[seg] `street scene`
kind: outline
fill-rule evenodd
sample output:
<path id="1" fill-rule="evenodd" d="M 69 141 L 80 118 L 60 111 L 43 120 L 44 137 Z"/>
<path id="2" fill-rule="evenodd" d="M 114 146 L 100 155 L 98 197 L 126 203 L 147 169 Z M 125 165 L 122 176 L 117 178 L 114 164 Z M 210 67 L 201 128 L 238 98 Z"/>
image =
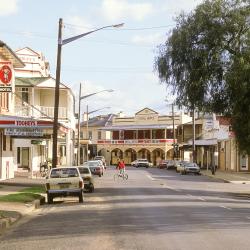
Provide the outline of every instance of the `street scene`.
<path id="1" fill-rule="evenodd" d="M 0 0 L 1 39 L 0 44 L 0 250 L 58 249 L 153 250 L 248 250 L 250 243 L 250 131 L 250 7 L 249 0 L 128 0 L 56 1 Z"/>
<path id="2" fill-rule="evenodd" d="M 84 193 L 84 203 L 78 203 L 78 199 L 74 197 L 60 198 L 55 199 L 53 204 L 46 204 L 31 212 L 18 222 L 0 238 L 1 242 L 1 249 L 33 249 L 34 245 L 39 249 L 201 249 L 249 249 L 249 229 L 250 219 L 249 215 L 250 203 L 249 198 L 250 194 L 248 185 L 228 183 L 222 180 L 203 175 L 181 175 L 173 170 L 169 170 L 154 168 L 139 168 L 127 167 L 126 173 L 130 177 L 126 180 L 114 180 L 113 176 L 117 171 L 113 165 L 107 169 L 102 177 L 95 177 L 96 186 L 94 193 Z"/>

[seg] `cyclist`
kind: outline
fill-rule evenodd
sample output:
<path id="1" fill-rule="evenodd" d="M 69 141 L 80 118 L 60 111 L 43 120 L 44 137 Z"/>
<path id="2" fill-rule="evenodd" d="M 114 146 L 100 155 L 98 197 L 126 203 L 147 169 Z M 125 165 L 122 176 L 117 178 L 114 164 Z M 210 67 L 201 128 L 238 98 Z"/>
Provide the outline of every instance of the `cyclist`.
<path id="1" fill-rule="evenodd" d="M 125 172 L 125 165 L 124 160 L 120 160 L 118 163 L 116 168 L 119 169 L 121 177 Z"/>

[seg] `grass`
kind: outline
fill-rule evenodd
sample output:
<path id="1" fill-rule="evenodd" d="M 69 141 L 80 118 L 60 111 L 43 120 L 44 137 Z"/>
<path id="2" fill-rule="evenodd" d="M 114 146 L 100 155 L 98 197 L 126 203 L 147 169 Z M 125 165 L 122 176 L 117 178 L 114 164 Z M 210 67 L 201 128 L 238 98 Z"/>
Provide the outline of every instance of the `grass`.
<path id="1" fill-rule="evenodd" d="M 40 199 L 41 197 L 41 195 L 33 193 L 12 193 L 14 194 L 9 194 L 4 196 L 0 196 L 0 202 L 18 202 L 22 203 L 31 202 L 37 199 Z"/>
<path id="2" fill-rule="evenodd" d="M 34 186 L 36 187 L 31 187 L 25 188 L 19 191 L 19 192 L 24 193 L 31 193 L 36 194 L 45 193 L 46 191 L 44 186 Z"/>

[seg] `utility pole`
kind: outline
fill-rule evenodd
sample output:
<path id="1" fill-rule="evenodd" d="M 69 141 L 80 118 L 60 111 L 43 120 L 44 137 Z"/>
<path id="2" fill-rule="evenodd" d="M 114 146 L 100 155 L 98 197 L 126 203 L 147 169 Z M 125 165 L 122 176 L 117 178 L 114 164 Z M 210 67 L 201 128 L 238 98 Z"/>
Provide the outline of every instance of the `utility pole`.
<path id="1" fill-rule="evenodd" d="M 195 110 L 193 107 L 192 123 L 193 121 L 193 142 L 192 146 L 193 156 L 193 162 L 196 162 L 196 157 L 195 142 Z"/>
<path id="2" fill-rule="evenodd" d="M 172 115 L 173 129 L 173 160 L 174 160 L 176 155 L 175 154 L 175 124 L 174 109 L 174 103 L 172 103 Z"/>
<path id="3" fill-rule="evenodd" d="M 81 102 L 80 100 L 81 98 L 81 84 L 80 82 L 79 96 L 79 100 L 78 115 L 78 135 L 77 140 L 78 144 L 77 155 L 77 165 L 80 166 L 80 129 L 81 113 L 81 104 L 80 106 Z"/>
<path id="4" fill-rule="evenodd" d="M 88 154 L 89 146 L 88 148 L 89 140 L 89 131 L 88 126 L 89 124 L 88 123 L 89 119 L 88 106 L 87 104 L 87 112 L 86 110 L 87 114 L 86 128 L 87 140 L 86 150 L 87 152 L 86 157 L 86 161 L 88 161 Z"/>
<path id="5" fill-rule="evenodd" d="M 58 37 L 58 41 L 57 58 L 56 77 L 55 93 L 54 108 L 54 113 L 53 132 L 53 145 L 52 164 L 52 168 L 55 168 L 57 165 L 57 147 L 58 127 L 58 116 L 59 98 L 60 80 L 61 64 L 61 60 L 62 40 L 62 29 L 63 21 L 61 17 L 59 20 Z"/>

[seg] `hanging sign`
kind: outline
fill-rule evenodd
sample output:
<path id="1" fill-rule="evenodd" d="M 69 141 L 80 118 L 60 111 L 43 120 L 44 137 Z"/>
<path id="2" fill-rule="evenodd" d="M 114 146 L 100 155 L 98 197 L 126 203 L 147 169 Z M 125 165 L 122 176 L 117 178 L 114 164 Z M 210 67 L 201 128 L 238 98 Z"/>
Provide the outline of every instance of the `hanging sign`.
<path id="1" fill-rule="evenodd" d="M 0 92 L 12 92 L 13 72 L 12 74 L 13 68 L 11 62 L 0 62 Z"/>

